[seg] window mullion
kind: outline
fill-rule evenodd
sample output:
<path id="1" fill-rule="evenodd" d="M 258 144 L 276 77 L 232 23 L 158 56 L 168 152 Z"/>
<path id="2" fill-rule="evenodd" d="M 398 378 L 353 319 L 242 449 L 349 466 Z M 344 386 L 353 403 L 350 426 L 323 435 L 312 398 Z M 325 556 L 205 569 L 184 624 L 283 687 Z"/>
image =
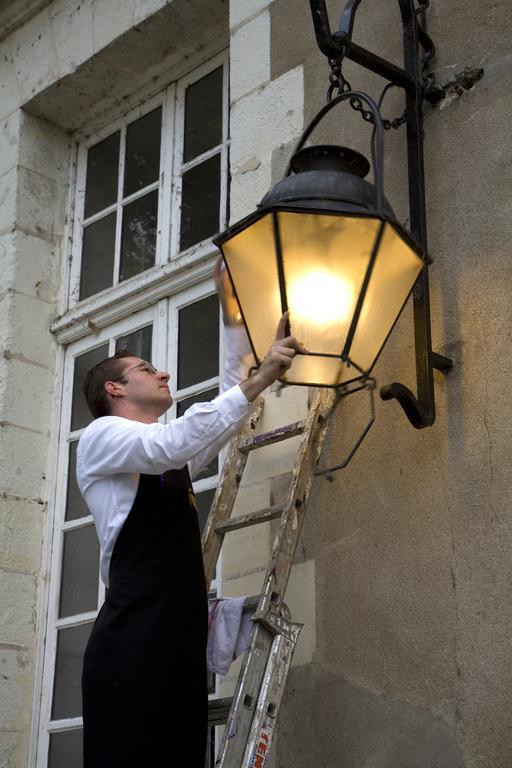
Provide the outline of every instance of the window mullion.
<path id="1" fill-rule="evenodd" d="M 181 224 L 180 220 L 181 208 L 182 182 L 182 165 L 184 134 L 185 90 L 182 88 L 176 89 L 175 101 L 174 124 L 174 140 L 172 188 L 171 211 L 172 222 L 171 225 L 171 249 L 170 258 L 175 258 L 180 254 L 180 234 Z"/>
<path id="2" fill-rule="evenodd" d="M 157 246 L 155 264 L 164 265 L 170 260 L 172 228 L 172 214 L 171 210 L 172 199 L 174 129 L 174 114 L 175 86 L 171 85 L 166 89 L 162 105 L 162 122 L 160 166 L 160 187 L 157 229 Z"/>
<path id="3" fill-rule="evenodd" d="M 229 211 L 229 181 L 230 177 L 229 168 L 229 78 L 228 63 L 225 63 L 223 69 L 223 105 L 222 112 L 223 116 L 222 123 L 222 139 L 221 158 L 220 199 L 219 222 L 219 230 L 223 229 L 228 225 Z"/>
<path id="4" fill-rule="evenodd" d="M 120 258 L 122 235 L 123 199 L 124 173 L 125 169 L 126 139 L 127 128 L 125 124 L 121 127 L 118 186 L 117 211 L 116 226 L 115 247 L 114 264 L 113 285 L 117 285 L 119 282 Z"/>

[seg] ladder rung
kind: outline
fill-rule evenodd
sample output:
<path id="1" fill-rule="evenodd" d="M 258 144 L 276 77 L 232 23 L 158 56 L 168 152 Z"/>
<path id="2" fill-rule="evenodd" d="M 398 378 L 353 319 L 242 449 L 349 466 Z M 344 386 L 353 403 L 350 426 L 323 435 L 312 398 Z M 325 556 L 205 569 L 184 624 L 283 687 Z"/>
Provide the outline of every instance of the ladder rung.
<path id="1" fill-rule="evenodd" d="M 214 726 L 223 724 L 227 721 L 232 701 L 232 697 L 227 698 L 211 699 L 208 702 L 208 723 Z"/>
<path id="2" fill-rule="evenodd" d="M 222 534 L 275 519 L 281 516 L 283 510 L 283 506 L 274 506 L 243 515 L 240 515 L 223 521 L 214 526 L 216 533 Z"/>
<path id="3" fill-rule="evenodd" d="M 256 436 L 245 438 L 240 441 L 239 450 L 243 452 L 249 452 L 257 448 L 262 447 L 291 438 L 300 434 L 304 431 L 305 425 L 305 421 L 299 421 Z"/>

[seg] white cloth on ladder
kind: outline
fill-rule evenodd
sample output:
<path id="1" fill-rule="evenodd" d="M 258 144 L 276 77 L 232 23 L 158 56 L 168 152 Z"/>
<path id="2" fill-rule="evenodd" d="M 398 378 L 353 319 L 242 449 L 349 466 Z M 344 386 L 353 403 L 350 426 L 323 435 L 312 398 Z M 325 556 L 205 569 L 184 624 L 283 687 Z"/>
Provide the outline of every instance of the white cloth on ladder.
<path id="1" fill-rule="evenodd" d="M 243 610 L 246 597 L 236 598 L 217 598 L 209 601 L 208 639 L 207 646 L 207 665 L 212 672 L 221 675 L 226 675 L 232 662 L 242 653 L 247 650 L 253 625 L 252 620 L 253 611 Z"/>

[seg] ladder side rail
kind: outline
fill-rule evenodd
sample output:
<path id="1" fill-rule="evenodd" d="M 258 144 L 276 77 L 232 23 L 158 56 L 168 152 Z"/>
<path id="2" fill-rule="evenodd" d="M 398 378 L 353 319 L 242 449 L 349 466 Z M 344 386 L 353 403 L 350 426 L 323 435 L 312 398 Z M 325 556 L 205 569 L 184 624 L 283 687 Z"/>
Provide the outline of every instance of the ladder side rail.
<path id="1" fill-rule="evenodd" d="M 327 426 L 327 416 L 334 400 L 334 394 L 329 390 L 318 389 L 309 413 L 302 436 L 293 474 L 291 487 L 279 529 L 274 542 L 273 553 L 265 574 L 264 587 L 254 619 L 255 623 L 249 648 L 244 657 L 220 750 L 217 768 L 240 768 L 255 712 L 252 705 L 250 709 L 243 704 L 247 696 L 251 697 L 253 706 L 255 696 L 259 697 L 274 638 L 281 631 L 282 620 L 280 614 L 283 607 L 283 599 L 301 529 L 308 496 L 313 480 L 313 470 L 318 461 Z M 301 509 L 297 509 L 294 502 L 301 498 Z M 228 737 L 236 725 L 236 738 Z M 269 621 L 269 613 L 275 622 Z M 277 572 L 280 579 L 274 578 Z"/>
<path id="2" fill-rule="evenodd" d="M 240 433 L 231 440 L 224 465 L 207 521 L 202 537 L 203 560 L 207 589 L 209 590 L 211 582 L 215 575 L 215 571 L 223 540 L 224 534 L 215 530 L 216 525 L 220 522 L 230 518 L 238 492 L 241 479 L 249 454 L 239 450 L 240 442 L 253 434 L 263 408 L 263 399 L 260 398 L 256 407 L 244 425 Z"/>
<path id="3" fill-rule="evenodd" d="M 245 653 L 233 696 L 231 707 L 220 745 L 215 768 L 240 768 L 242 758 L 246 748 L 247 742 L 267 663 L 272 647 L 274 636 L 270 631 L 261 625 L 255 623 L 251 635 L 249 647 Z M 251 701 L 246 701 L 249 696 Z"/>
<path id="4" fill-rule="evenodd" d="M 246 748 L 241 764 L 242 768 L 249 768 L 261 761 L 262 766 L 266 764 L 271 748 L 283 695 L 293 655 L 302 624 L 290 624 L 291 632 L 289 637 L 282 635 L 275 635 L 261 688 L 260 694 L 248 736 Z"/>
<path id="5" fill-rule="evenodd" d="M 316 392 L 301 440 L 291 482 L 289 494 L 284 506 L 284 510 L 274 542 L 271 557 L 267 568 L 261 600 L 255 615 L 255 620 L 264 619 L 268 611 L 279 615 L 282 606 L 288 581 L 301 532 L 310 492 L 314 478 L 314 471 L 318 463 L 328 424 L 328 417 L 336 396 L 333 391 L 319 388 Z"/>

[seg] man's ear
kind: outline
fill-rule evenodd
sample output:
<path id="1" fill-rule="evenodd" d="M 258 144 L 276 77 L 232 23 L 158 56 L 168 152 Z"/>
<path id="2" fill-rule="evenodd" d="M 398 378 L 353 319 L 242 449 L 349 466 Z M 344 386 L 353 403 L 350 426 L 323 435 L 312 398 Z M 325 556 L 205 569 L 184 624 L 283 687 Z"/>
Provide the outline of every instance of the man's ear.
<path id="1" fill-rule="evenodd" d="M 106 392 L 113 397 L 118 397 L 124 395 L 124 389 L 122 385 L 117 382 L 109 381 L 105 381 L 104 385 Z"/>

